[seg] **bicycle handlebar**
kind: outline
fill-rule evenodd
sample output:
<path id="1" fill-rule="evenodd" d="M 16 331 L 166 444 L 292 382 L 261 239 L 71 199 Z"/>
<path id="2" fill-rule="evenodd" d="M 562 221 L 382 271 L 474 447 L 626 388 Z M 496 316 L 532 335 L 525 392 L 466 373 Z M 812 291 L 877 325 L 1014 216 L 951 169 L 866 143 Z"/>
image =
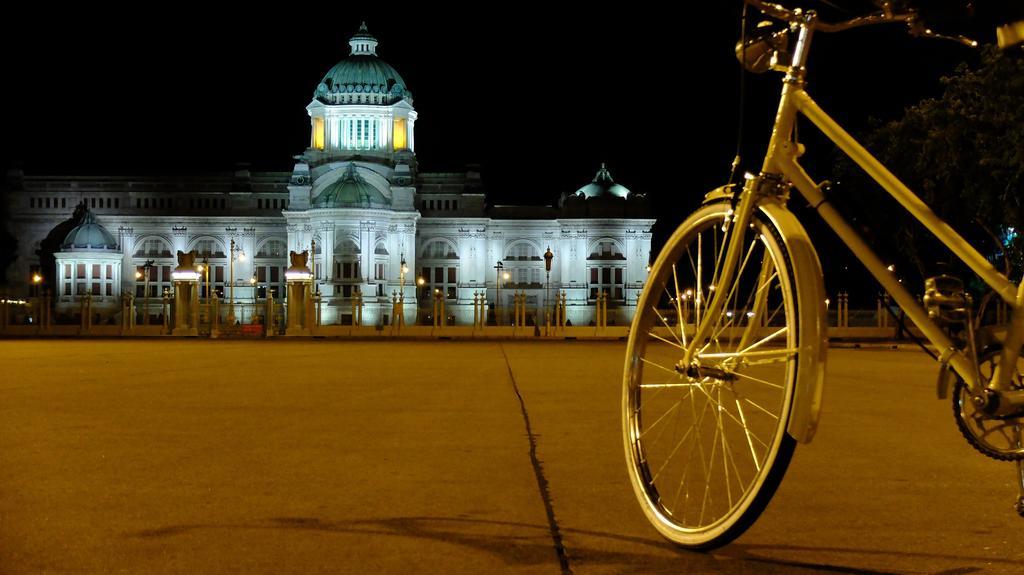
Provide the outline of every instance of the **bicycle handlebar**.
<path id="1" fill-rule="evenodd" d="M 918 19 L 918 15 L 915 11 L 897 12 L 892 11 L 888 3 L 883 3 L 881 12 L 857 17 L 844 21 L 832 23 L 822 21 L 816 18 L 808 18 L 809 12 L 798 8 L 790 9 L 778 4 L 761 0 L 743 0 L 747 4 L 751 5 L 768 16 L 794 24 L 798 24 L 808 26 L 814 30 L 828 33 L 844 31 L 850 29 L 877 24 L 900 23 L 906 23 L 912 35 L 953 41 L 973 47 L 979 44 L 975 41 L 962 36 L 950 36 L 939 34 L 928 28 Z"/>

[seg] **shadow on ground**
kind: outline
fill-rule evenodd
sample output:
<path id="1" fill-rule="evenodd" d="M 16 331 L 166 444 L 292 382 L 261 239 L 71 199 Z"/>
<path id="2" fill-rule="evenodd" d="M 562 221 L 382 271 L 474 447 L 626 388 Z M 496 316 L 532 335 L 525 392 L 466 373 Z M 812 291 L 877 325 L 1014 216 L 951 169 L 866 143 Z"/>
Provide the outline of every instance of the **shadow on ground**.
<path id="1" fill-rule="evenodd" d="M 613 567 L 616 573 L 696 573 L 726 570 L 736 573 L 782 574 L 791 573 L 825 573 L 887 575 L 901 572 L 868 569 L 851 564 L 827 564 L 800 557 L 807 554 L 855 555 L 860 556 L 949 560 L 956 563 L 975 560 L 981 563 L 991 562 L 992 558 L 975 558 L 897 551 L 875 551 L 851 548 L 821 548 L 791 545 L 775 546 L 735 543 L 715 552 L 703 553 L 679 549 L 669 543 L 604 532 L 563 528 L 563 533 L 591 540 L 593 544 L 567 549 L 571 567 Z M 171 537 L 201 530 L 238 529 L 263 529 L 304 530 L 342 534 L 409 538 L 456 545 L 488 554 L 509 565 L 528 566 L 554 563 L 555 557 L 548 526 L 460 517 L 397 517 L 377 519 L 330 521 L 312 517 L 277 517 L 238 524 L 194 524 L 170 526 L 130 533 L 129 537 L 150 539 Z M 982 567 L 960 567 L 932 572 L 936 575 L 965 575 L 982 571 Z M 632 551 L 610 550 L 629 546 Z M 1012 564 L 1012 560 L 999 561 Z"/>

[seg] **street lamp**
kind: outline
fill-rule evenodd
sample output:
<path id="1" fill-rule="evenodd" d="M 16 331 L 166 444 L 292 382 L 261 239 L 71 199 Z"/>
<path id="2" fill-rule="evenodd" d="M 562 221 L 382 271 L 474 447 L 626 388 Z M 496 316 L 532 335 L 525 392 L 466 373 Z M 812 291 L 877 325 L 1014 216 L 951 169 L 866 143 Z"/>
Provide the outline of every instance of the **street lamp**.
<path id="1" fill-rule="evenodd" d="M 417 291 L 418 293 L 416 299 L 416 318 L 415 322 L 419 323 L 418 322 L 419 299 L 424 295 L 426 295 L 419 290 L 426 284 L 424 277 L 418 276 L 416 282 L 418 287 Z"/>
<path id="2" fill-rule="evenodd" d="M 150 259 L 145 261 L 142 267 L 144 271 L 142 272 L 136 271 L 135 275 L 136 279 L 144 279 L 144 300 L 143 325 L 148 325 L 149 303 L 149 297 L 148 284 L 150 276 L 150 269 L 154 267 L 154 261 Z"/>
<path id="3" fill-rule="evenodd" d="M 229 325 L 234 325 L 235 321 L 234 309 L 233 308 L 234 301 L 233 294 L 234 282 L 233 266 L 236 259 L 241 262 L 246 262 L 246 257 L 243 249 L 238 247 L 234 239 L 231 239 L 230 246 L 229 273 L 229 311 L 227 321 Z"/>
<path id="4" fill-rule="evenodd" d="M 205 296 L 208 300 L 210 296 L 209 289 L 209 279 L 210 267 L 208 257 L 204 256 L 201 264 L 197 268 L 198 272 L 202 274 L 204 279 L 205 287 Z"/>
<path id="5" fill-rule="evenodd" d="M 39 295 L 39 287 L 43 279 L 42 275 L 38 272 L 34 272 L 31 278 L 32 283 L 34 287 L 35 296 L 38 297 Z"/>
<path id="6" fill-rule="evenodd" d="M 496 325 L 502 325 L 501 316 L 501 302 L 500 295 L 501 282 L 503 274 L 507 279 L 507 273 L 504 272 L 504 267 L 503 262 L 499 260 L 494 268 L 496 271 L 496 286 L 495 311 Z"/>
<path id="7" fill-rule="evenodd" d="M 552 261 L 554 256 L 550 249 L 549 245 L 544 255 L 546 273 L 545 296 L 545 306 L 546 322 L 549 315 L 548 307 L 549 303 L 549 294 L 550 276 Z"/>
<path id="8" fill-rule="evenodd" d="M 405 275 L 408 271 L 408 267 L 403 253 L 400 257 L 401 257 L 400 266 L 400 285 L 399 302 L 404 302 L 404 289 Z"/>

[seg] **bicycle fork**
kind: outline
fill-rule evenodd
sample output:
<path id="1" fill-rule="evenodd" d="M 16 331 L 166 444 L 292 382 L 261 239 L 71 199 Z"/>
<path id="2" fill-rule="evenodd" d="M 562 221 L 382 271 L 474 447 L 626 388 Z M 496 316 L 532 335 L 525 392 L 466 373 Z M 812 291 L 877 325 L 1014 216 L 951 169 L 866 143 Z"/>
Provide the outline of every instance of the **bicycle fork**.
<path id="1" fill-rule="evenodd" d="M 727 286 L 731 285 L 743 247 L 742 239 L 746 229 L 750 223 L 755 204 L 757 183 L 760 178 L 747 179 L 731 217 L 727 217 L 724 223 L 725 228 L 725 259 L 719 268 L 720 274 L 713 278 L 713 283 L 708 288 L 712 294 L 710 303 L 705 309 L 697 325 L 692 339 L 684 354 L 680 367 L 687 368 L 695 362 L 695 355 L 705 347 L 704 340 L 709 337 L 714 323 L 727 302 L 729 295 L 729 289 L 716 289 L 716 286 Z"/>

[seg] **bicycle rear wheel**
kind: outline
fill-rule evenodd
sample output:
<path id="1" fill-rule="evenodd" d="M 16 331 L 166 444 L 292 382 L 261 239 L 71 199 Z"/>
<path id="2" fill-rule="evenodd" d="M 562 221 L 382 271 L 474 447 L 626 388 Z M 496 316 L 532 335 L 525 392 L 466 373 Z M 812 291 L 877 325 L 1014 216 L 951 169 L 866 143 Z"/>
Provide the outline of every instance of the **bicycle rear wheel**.
<path id="1" fill-rule="evenodd" d="M 745 531 L 763 511 L 782 479 L 797 443 L 786 432 L 795 392 L 800 321 L 793 262 L 780 233 L 758 209 L 746 230 L 729 228 L 732 212 L 728 203 L 706 205 L 688 218 L 670 239 L 652 268 L 630 332 L 624 375 L 623 418 L 625 446 L 630 478 L 642 509 L 655 528 L 669 540 L 688 548 L 707 549 L 724 545 Z M 722 277 L 727 241 L 740 232 L 742 248 L 730 285 L 716 285 L 716 279 Z M 713 327 L 707 340 L 698 343 L 689 365 L 681 365 L 698 323 L 709 318 Z M 723 292 L 727 299 L 715 317 L 706 318 L 714 293 Z"/>

